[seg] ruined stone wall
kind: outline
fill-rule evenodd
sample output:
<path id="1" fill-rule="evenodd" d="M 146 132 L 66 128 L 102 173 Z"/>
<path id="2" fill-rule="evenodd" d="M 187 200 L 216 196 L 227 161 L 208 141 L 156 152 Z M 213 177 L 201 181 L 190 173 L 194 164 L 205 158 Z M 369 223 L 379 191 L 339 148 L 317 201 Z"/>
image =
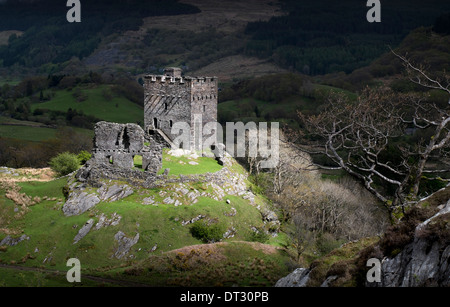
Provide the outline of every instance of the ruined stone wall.
<path id="1" fill-rule="evenodd" d="M 117 168 L 123 168 L 130 169 L 134 168 L 134 157 L 138 155 L 142 157 L 142 169 L 155 174 L 162 167 L 162 149 L 163 145 L 156 142 L 153 142 L 147 146 L 144 144 L 145 138 L 144 130 L 138 125 L 134 124 L 122 124 L 106 122 L 102 121 L 97 123 L 94 128 L 95 135 L 94 138 L 94 145 L 92 159 L 92 163 L 97 164 L 111 165 Z"/>

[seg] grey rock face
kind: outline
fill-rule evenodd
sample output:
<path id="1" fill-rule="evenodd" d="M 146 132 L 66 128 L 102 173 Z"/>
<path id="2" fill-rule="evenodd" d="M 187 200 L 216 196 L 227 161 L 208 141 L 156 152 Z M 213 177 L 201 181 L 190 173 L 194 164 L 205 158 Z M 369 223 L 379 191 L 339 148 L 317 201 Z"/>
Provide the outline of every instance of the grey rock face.
<path id="1" fill-rule="evenodd" d="M 418 239 L 415 243 L 412 250 L 411 260 L 405 268 L 405 272 L 401 286 L 410 287 L 420 286 L 425 285 L 429 282 L 434 283 L 438 276 L 440 257 L 439 249 L 440 247 L 437 242 L 431 244 L 425 240 Z"/>
<path id="2" fill-rule="evenodd" d="M 378 286 L 391 287 L 412 287 L 435 286 L 450 286 L 450 272 L 448 263 L 450 260 L 450 246 L 445 247 L 444 252 L 439 252 L 442 248 L 438 242 L 431 243 L 424 239 L 417 239 L 407 246 L 395 257 L 391 259 L 385 259 L 382 263 L 381 274 L 382 272 L 382 279 Z"/>
<path id="3" fill-rule="evenodd" d="M 310 270 L 305 268 L 297 268 L 297 269 L 285 277 L 284 277 L 277 281 L 277 282 L 274 287 L 305 287 L 309 279 L 309 276 Z"/>
<path id="4" fill-rule="evenodd" d="M 129 238 L 121 231 L 120 231 L 116 233 L 114 237 L 117 242 L 118 242 L 118 246 L 115 251 L 113 255 L 114 258 L 120 259 L 124 258 L 128 253 L 132 246 L 136 244 L 138 242 L 139 238 L 139 234 L 138 232 L 134 238 Z"/>
<path id="5" fill-rule="evenodd" d="M 322 283 L 320 287 L 329 287 L 332 282 L 338 278 L 338 276 L 334 275 L 327 277 L 327 279 Z"/>
<path id="6" fill-rule="evenodd" d="M 181 222 L 182 226 L 183 226 L 194 223 L 195 222 L 206 217 L 205 215 L 199 215 L 195 217 L 190 220 L 184 221 Z"/>
<path id="7" fill-rule="evenodd" d="M 89 219 L 85 224 L 79 231 L 77 235 L 75 236 L 73 244 L 74 244 L 78 243 L 81 239 L 87 235 L 93 226 L 94 225 L 94 221 L 93 219 Z"/>
<path id="8" fill-rule="evenodd" d="M 235 236 L 237 232 L 235 228 L 233 227 L 232 227 L 226 231 L 223 235 L 223 237 L 224 239 L 231 238 Z"/>
<path id="9" fill-rule="evenodd" d="M 264 220 L 268 222 L 274 221 L 278 221 L 278 218 L 275 212 L 267 209 L 261 212 L 262 215 Z"/>
<path id="10" fill-rule="evenodd" d="M 381 262 L 381 282 L 370 282 L 366 281 L 365 286 L 370 287 L 418 287 L 431 286 L 450 287 L 450 249 L 449 240 L 445 238 L 437 238 L 433 235 L 426 232 L 428 226 L 433 224 L 437 218 L 450 213 L 450 201 L 448 201 L 445 206 L 440 206 L 442 210 L 416 227 L 413 241 L 404 247 L 402 251 L 392 258 L 384 258 Z M 275 286 L 280 287 L 297 287 L 306 285 L 309 278 L 309 269 L 300 268 L 278 281 Z M 333 275 L 324 280 L 321 286 L 324 287 L 330 286 L 338 277 Z M 444 217 L 448 222 L 448 214 Z"/>
<path id="11" fill-rule="evenodd" d="M 22 235 L 22 236 L 18 238 L 14 238 L 9 235 L 3 239 L 0 243 L 0 246 L 14 246 L 25 240 L 29 240 L 30 238 L 30 237 L 26 235 Z"/>
<path id="12" fill-rule="evenodd" d="M 450 202 L 449 200 L 439 212 L 416 227 L 414 241 L 409 244 L 398 254 L 393 258 L 386 258 L 382 260 L 381 277 L 381 282 L 371 286 L 398 287 L 448 286 L 450 286 L 450 245 L 438 240 L 433 240 L 427 237 L 423 237 L 419 234 L 439 216 L 450 213 Z"/>
<path id="13" fill-rule="evenodd" d="M 96 205 L 100 202 L 100 200 L 97 195 L 88 193 L 82 190 L 75 190 L 70 194 L 68 199 L 64 205 L 62 209 L 63 213 L 67 216 L 79 215 L 85 212 Z"/>
<path id="14" fill-rule="evenodd" d="M 151 253 L 155 251 L 156 250 L 158 246 L 156 242 L 155 244 L 151 249 L 149 252 Z"/>
<path id="15" fill-rule="evenodd" d="M 441 284 L 442 285 L 448 287 L 450 286 L 450 246 L 447 246 L 445 250 L 442 253 L 440 263 L 439 262 L 438 278 Z"/>
<path id="16" fill-rule="evenodd" d="M 147 205 L 151 205 L 155 203 L 155 201 L 153 197 L 147 197 L 142 200 L 142 204 Z"/>
<path id="17" fill-rule="evenodd" d="M 170 197 L 168 197 L 164 199 L 163 202 L 163 203 L 168 204 L 172 204 L 176 201 Z"/>
<path id="18" fill-rule="evenodd" d="M 133 194 L 133 190 L 130 186 L 126 185 L 121 185 L 115 184 L 111 186 L 109 186 L 105 184 L 100 188 L 96 191 L 98 191 L 100 200 L 105 201 L 111 202 L 119 200 Z"/>
<path id="19" fill-rule="evenodd" d="M 79 215 L 87 211 L 96 205 L 101 201 L 106 201 L 110 202 L 119 200 L 130 195 L 134 192 L 132 188 L 126 184 L 122 185 L 117 184 L 109 185 L 103 183 L 97 190 L 98 195 L 92 192 L 88 193 L 86 190 L 86 185 L 70 181 L 68 184 L 69 196 L 66 202 L 63 206 L 62 210 L 66 216 Z"/>
<path id="20" fill-rule="evenodd" d="M 122 217 L 116 213 L 113 213 L 110 219 L 108 219 L 104 213 L 102 213 L 99 218 L 99 220 L 95 226 L 95 229 L 98 230 L 103 227 L 114 226 L 118 225 Z"/>
<path id="21" fill-rule="evenodd" d="M 0 174 L 10 175 L 17 176 L 20 174 L 16 173 L 16 170 L 15 169 L 2 166 L 0 168 Z"/>

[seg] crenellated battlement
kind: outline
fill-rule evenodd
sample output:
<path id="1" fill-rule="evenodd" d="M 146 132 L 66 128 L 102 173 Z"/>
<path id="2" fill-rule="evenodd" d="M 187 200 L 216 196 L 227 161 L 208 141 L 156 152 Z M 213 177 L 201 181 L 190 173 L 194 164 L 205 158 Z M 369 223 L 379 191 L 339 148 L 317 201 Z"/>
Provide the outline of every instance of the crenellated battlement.
<path id="1" fill-rule="evenodd" d="M 193 83 L 197 84 L 212 83 L 217 81 L 217 77 L 187 77 L 185 78 L 189 80 Z"/>
<path id="2" fill-rule="evenodd" d="M 172 141 L 177 135 L 172 135 L 172 128 L 175 123 L 184 122 L 193 127 L 193 118 L 194 114 L 201 114 L 204 124 L 217 121 L 218 77 L 199 77 L 183 76 L 180 68 L 172 67 L 165 69 L 164 74 L 160 75 L 153 75 L 151 74 L 144 76 L 144 118 L 145 132 L 154 129 L 159 129 L 165 133 Z"/>
<path id="3" fill-rule="evenodd" d="M 185 82 L 185 78 L 181 77 L 174 77 L 162 75 L 148 75 L 144 76 L 144 82 L 154 83 L 175 84 L 184 84 Z"/>
<path id="4" fill-rule="evenodd" d="M 146 75 L 143 80 L 148 82 L 155 83 L 167 83 L 172 84 L 176 83 L 179 84 L 190 83 L 196 85 L 208 84 L 212 84 L 216 83 L 218 78 L 216 77 L 192 77 L 188 76 L 184 77 L 176 77 L 164 75 Z"/>

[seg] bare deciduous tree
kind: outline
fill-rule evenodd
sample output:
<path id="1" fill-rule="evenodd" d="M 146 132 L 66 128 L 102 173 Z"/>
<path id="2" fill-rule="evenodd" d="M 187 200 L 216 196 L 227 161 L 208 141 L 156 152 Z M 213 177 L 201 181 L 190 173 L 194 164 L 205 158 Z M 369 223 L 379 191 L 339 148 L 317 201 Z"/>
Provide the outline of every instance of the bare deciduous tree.
<path id="1" fill-rule="evenodd" d="M 450 101 L 445 105 L 439 105 L 428 101 L 424 95 L 395 93 L 384 86 L 374 89 L 366 88 L 356 101 L 351 101 L 343 94 L 336 93 L 329 96 L 329 107 L 318 116 L 300 116 L 309 134 L 309 142 L 305 142 L 306 138 L 303 138 L 299 147 L 312 154 L 321 154 L 329 160 L 328 166 L 315 164 L 316 167 L 342 169 L 363 183 L 365 187 L 391 210 L 416 202 L 419 197 L 419 186 L 427 179 L 425 175 L 434 174 L 436 179 L 440 173 L 450 172 L 446 159 L 450 141 Z M 409 80 L 426 88 L 438 90 L 450 94 L 449 76 L 444 73 L 444 77 L 431 77 L 424 68 L 415 66 L 406 58 L 393 53 L 404 63 Z M 405 139 L 405 135 L 408 131 L 417 136 L 414 141 Z"/>

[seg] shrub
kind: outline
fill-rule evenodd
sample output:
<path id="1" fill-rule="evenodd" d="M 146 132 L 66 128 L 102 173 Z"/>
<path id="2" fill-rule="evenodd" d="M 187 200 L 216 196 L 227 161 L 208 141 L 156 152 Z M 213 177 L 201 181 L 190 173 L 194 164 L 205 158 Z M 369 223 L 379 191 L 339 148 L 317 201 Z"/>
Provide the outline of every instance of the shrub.
<path id="1" fill-rule="evenodd" d="M 88 152 L 84 150 L 82 150 L 77 156 L 77 158 L 79 161 L 81 165 L 83 165 L 90 159 L 92 155 Z"/>
<path id="2" fill-rule="evenodd" d="M 67 152 L 65 152 L 58 155 L 50 160 L 49 164 L 52 169 L 52 170 L 56 172 L 58 176 L 64 176 L 71 173 L 75 171 L 79 168 L 80 164 L 79 159 L 78 161 L 77 155 Z"/>
<path id="3" fill-rule="evenodd" d="M 266 233 L 261 229 L 256 229 L 259 231 L 255 232 L 252 232 L 250 237 L 250 241 L 255 242 L 263 243 L 267 242 L 268 239 L 269 241 L 269 235 Z"/>
<path id="4" fill-rule="evenodd" d="M 328 233 L 321 233 L 318 238 L 316 242 L 316 246 L 318 250 L 321 255 L 325 255 L 332 251 L 340 246 L 342 242 L 339 241 L 334 238 L 334 236 Z"/>
<path id="5" fill-rule="evenodd" d="M 383 253 L 385 255 L 392 257 L 402 251 L 405 246 L 413 241 L 416 228 L 418 224 L 424 221 L 435 213 L 432 208 L 425 208 L 413 207 L 412 209 L 406 212 L 403 218 L 400 222 L 389 227 L 386 231 L 383 237 L 380 242 L 380 246 Z"/>
<path id="6" fill-rule="evenodd" d="M 211 224 L 211 225 L 207 222 L 203 220 L 199 220 L 194 223 L 190 230 L 192 236 L 200 240 L 205 243 L 211 243 L 219 241 L 223 238 L 223 228 L 216 224 Z"/>
<path id="7" fill-rule="evenodd" d="M 86 93 L 85 93 L 78 87 L 77 87 L 72 95 L 76 100 L 78 102 L 82 102 L 86 100 L 87 100 L 88 97 Z"/>

